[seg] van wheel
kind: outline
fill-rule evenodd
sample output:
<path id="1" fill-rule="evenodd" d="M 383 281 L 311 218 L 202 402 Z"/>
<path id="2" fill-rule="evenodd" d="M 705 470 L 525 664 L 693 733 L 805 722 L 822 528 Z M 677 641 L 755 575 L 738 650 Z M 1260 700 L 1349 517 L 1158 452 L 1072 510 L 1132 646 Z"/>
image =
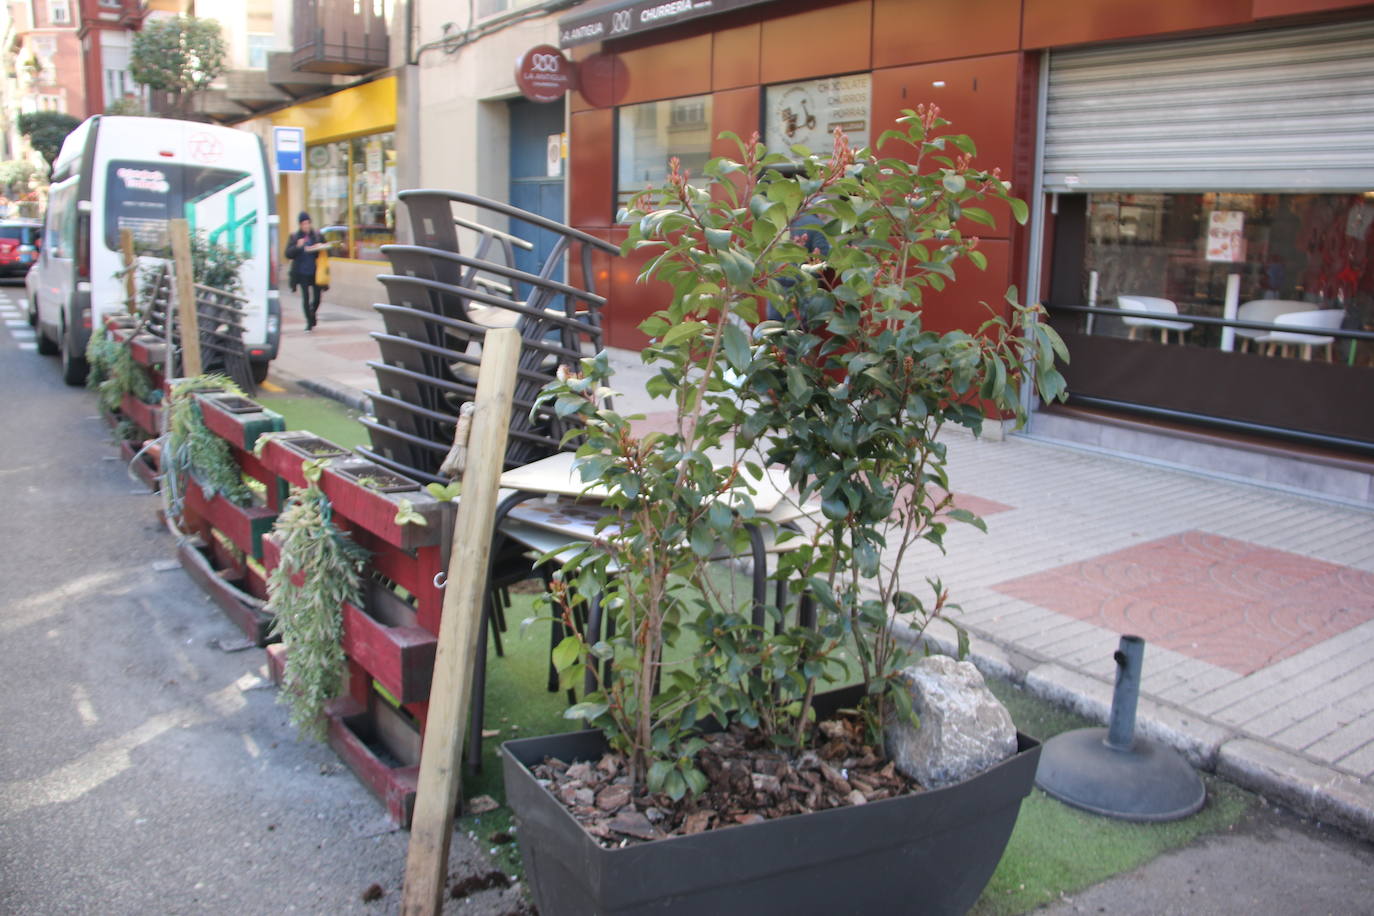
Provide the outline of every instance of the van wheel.
<path id="1" fill-rule="evenodd" d="M 79 386 L 84 385 L 88 371 L 87 362 L 83 355 L 79 356 L 72 352 L 71 341 L 65 327 L 60 335 L 62 375 L 63 381 L 70 386 Z"/>
<path id="2" fill-rule="evenodd" d="M 268 379 L 270 363 L 267 361 L 255 361 L 250 361 L 251 374 L 255 384 L 260 385 Z"/>

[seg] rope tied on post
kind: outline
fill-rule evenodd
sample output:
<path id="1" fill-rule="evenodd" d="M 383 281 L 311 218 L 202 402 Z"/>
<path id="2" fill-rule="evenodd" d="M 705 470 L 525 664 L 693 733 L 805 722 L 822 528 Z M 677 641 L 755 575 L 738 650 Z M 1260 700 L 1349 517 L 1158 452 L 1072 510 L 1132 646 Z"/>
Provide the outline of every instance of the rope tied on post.
<path id="1" fill-rule="evenodd" d="M 450 479 L 457 479 L 466 469 L 468 454 L 468 447 L 473 415 L 476 409 L 475 402 L 470 401 L 461 405 L 458 419 L 456 423 L 453 444 L 440 466 L 439 470 L 440 474 Z"/>

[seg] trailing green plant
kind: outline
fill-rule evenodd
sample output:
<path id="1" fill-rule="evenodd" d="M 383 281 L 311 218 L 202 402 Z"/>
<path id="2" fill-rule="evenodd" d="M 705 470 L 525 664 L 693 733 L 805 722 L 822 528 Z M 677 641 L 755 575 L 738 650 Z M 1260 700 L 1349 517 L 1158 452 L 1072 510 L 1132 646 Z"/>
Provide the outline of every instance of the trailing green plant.
<path id="1" fill-rule="evenodd" d="M 134 360 L 131 348 L 108 337 L 111 343 L 108 353 L 108 360 L 102 368 L 103 379 L 98 386 L 98 399 L 102 408 L 109 412 L 119 409 L 123 396 L 127 394 L 140 401 L 149 402 L 155 400 L 155 390 L 149 380 L 145 369 Z M 98 335 L 92 334 L 92 340 Z"/>
<path id="2" fill-rule="evenodd" d="M 308 486 L 294 490 L 274 525 L 273 534 L 280 548 L 280 560 L 268 577 L 268 611 L 275 615 L 271 633 L 280 636 L 287 655 L 281 697 L 291 708 L 291 719 L 304 736 L 322 740 L 327 729 L 323 713 L 324 704 L 339 693 L 345 660 L 342 644 L 342 602 L 361 603 L 363 581 L 362 570 L 369 554 L 333 524 L 330 502 L 318 485 L 325 459 L 301 464 Z"/>
<path id="3" fill-rule="evenodd" d="M 106 333 L 94 331 L 88 339 L 85 356 L 88 364 L 86 383 L 87 390 L 99 391 L 101 385 L 109 376 L 110 368 L 116 357 L 117 342 Z"/>
<path id="4" fill-rule="evenodd" d="M 996 173 L 973 167 L 974 143 L 963 135 L 941 135 L 937 110 L 923 107 L 906 113 L 873 150 L 853 150 L 840 132 L 828 157 L 795 147 L 784 154 L 736 138 L 741 157 L 713 159 L 704 169 L 708 187 L 695 187 L 674 159 L 667 185 L 645 191 L 620 218 L 630 228 L 623 250 L 656 249 L 642 273 L 672 286 L 672 303 L 640 325 L 651 341 L 642 358 L 655 369 L 647 391 L 673 403 L 675 428 L 636 437 L 626 418 L 602 406 L 610 380 L 606 355 L 583 361 L 581 374 L 565 373 L 541 395 L 560 416 L 580 420 L 578 464 L 584 481 L 604 487 L 617 514 L 603 522 L 602 541 L 568 554 L 552 592 L 553 609 L 571 633 L 553 654 L 565 679 L 591 672 L 598 688 L 567 713 L 603 727 L 613 748 L 626 755 L 636 785 L 677 797 L 706 786 L 693 761 L 703 718 L 742 724 L 782 748 L 807 743 L 817 685 L 849 676 L 865 684 L 864 717 L 876 732 L 891 714 L 911 715 L 904 691 L 891 689 L 906 652 L 898 626 L 918 631 L 951 609 L 948 590 L 936 581 L 923 599 L 902 582 L 909 550 L 922 539 L 941 548 L 949 521 L 982 526 L 981 520 L 952 504 L 941 430 L 950 423 L 980 432 L 984 415 L 1022 418 L 1020 387 L 1032 383 L 1046 400 L 1064 392 L 1054 360 L 1068 358 L 1056 334 L 1010 291 L 976 333 L 939 333 L 925 326 L 923 297 L 954 281 L 956 264 L 987 265 L 964 226 L 996 224 L 984 201 L 996 201 L 1023 222 L 1027 211 Z M 820 509 L 802 534 L 772 533 L 789 542 L 770 576 L 791 595 L 811 594 L 819 611 L 816 626 L 803 626 L 771 604 L 757 625 L 750 596 L 734 594 L 707 571 L 715 557 L 746 552 L 746 524 L 771 529 L 753 503 L 768 466 L 785 468 L 798 504 L 818 502 Z M 616 616 L 615 638 L 605 641 L 583 631 L 578 606 L 594 595 Z M 683 659 L 667 653 L 686 633 L 700 644 Z"/>
<path id="5" fill-rule="evenodd" d="M 208 500 L 219 494 L 236 505 L 247 506 L 252 503 L 252 490 L 244 483 L 242 471 L 225 441 L 207 428 L 194 394 L 209 390 L 218 390 L 241 395 L 241 391 L 230 379 L 216 373 L 182 380 L 172 385 L 167 406 L 169 412 L 166 450 L 164 455 L 167 483 L 170 487 L 173 515 L 180 515 L 181 495 L 189 481 L 194 481 L 203 491 Z"/>

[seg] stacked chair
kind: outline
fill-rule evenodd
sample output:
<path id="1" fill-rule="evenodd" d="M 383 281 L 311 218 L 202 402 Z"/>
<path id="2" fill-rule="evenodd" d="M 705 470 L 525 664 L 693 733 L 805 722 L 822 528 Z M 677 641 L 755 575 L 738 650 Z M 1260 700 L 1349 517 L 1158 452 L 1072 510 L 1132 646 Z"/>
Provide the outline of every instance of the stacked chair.
<path id="1" fill-rule="evenodd" d="M 461 405 L 473 400 L 484 335 L 492 328 L 513 327 L 521 331 L 522 347 L 505 466 L 520 466 L 559 451 L 564 428 L 550 410 L 531 415 L 538 393 L 562 365 L 573 366 L 602 347 L 601 309 L 606 299 L 594 290 L 593 255 L 618 253 L 611 244 L 535 214 L 467 193 L 416 189 L 398 194 L 408 213 L 415 244 L 383 246 L 392 271 L 379 277 L 389 301 L 377 304 L 386 330 L 375 334 L 381 357 L 368 363 L 377 377 L 376 391 L 369 391 L 374 414 L 361 420 L 369 431 L 370 447 L 358 450 L 375 462 L 419 481 L 446 482 L 437 472 L 452 443 Z M 555 242 L 536 274 L 515 268 L 516 248 L 531 249 L 529 242 L 483 224 L 482 217 L 528 224 L 553 235 Z M 559 279 L 565 259 L 582 285 Z"/>

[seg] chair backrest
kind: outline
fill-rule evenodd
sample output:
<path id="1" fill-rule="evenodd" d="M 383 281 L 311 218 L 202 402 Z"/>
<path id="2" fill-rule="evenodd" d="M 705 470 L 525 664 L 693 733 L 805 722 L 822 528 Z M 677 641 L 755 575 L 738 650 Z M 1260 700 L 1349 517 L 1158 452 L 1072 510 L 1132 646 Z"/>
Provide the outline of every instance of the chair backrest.
<path id="1" fill-rule="evenodd" d="M 1178 315 L 1177 305 L 1172 301 L 1164 298 L 1135 295 L 1119 295 L 1117 298 L 1118 308 L 1128 311 L 1146 311 L 1164 314 Z"/>
<path id="2" fill-rule="evenodd" d="M 1279 315 L 1316 310 L 1315 304 L 1293 300 L 1271 299 L 1250 300 L 1239 306 L 1237 312 L 1237 320 L 1273 323 Z"/>
<path id="3" fill-rule="evenodd" d="M 1323 329 L 1339 329 L 1345 313 L 1343 309 L 1323 309 L 1294 312 L 1289 312 L 1279 315 L 1274 319 L 1274 323 L 1285 327 Z"/>

